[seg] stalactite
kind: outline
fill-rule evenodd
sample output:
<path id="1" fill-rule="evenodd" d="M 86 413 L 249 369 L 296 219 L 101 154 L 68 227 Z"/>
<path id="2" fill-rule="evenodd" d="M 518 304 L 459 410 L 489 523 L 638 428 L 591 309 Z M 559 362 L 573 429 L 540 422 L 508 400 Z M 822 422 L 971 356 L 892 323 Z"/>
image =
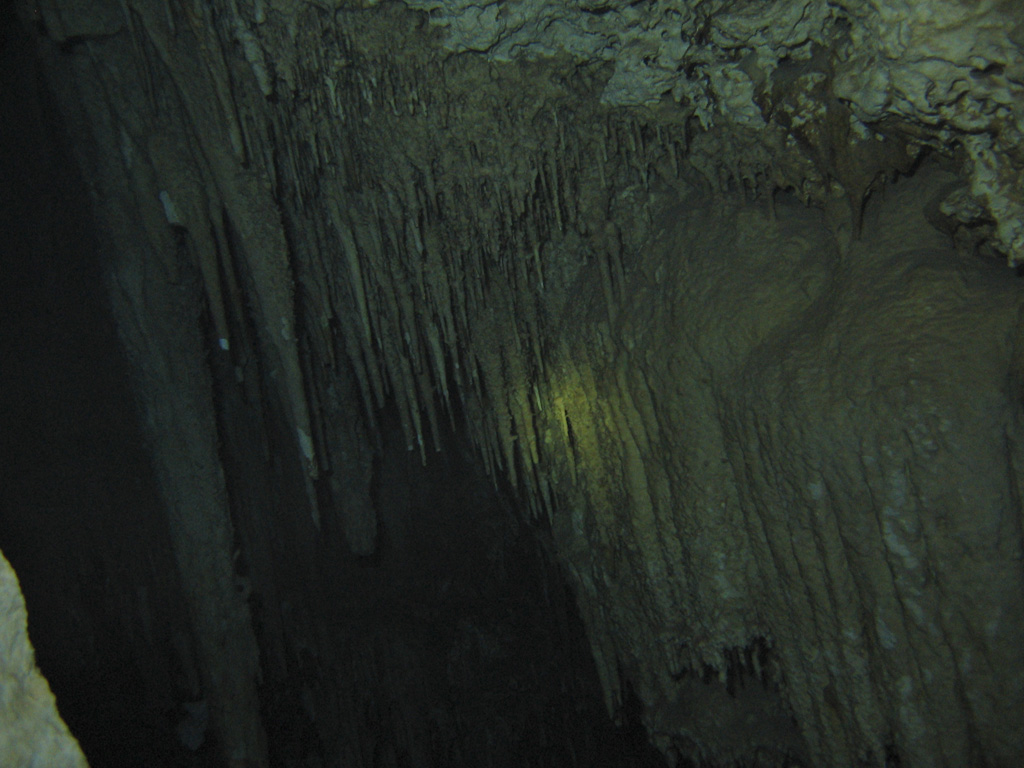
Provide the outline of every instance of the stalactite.
<path id="1" fill-rule="evenodd" d="M 349 272 L 349 283 L 354 293 L 361 322 L 362 337 L 367 350 L 371 348 L 370 340 L 372 329 L 370 322 L 365 284 L 359 261 L 359 257 L 354 234 L 340 208 L 340 201 L 332 200 L 333 206 L 328 212 L 331 216 L 341 242 Z"/>
<path id="2" fill-rule="evenodd" d="M 572 482 L 576 484 L 578 480 L 574 449 L 572 442 L 569 424 L 569 417 L 567 405 L 563 394 L 556 394 L 553 399 L 553 407 L 561 430 L 563 454 L 567 462 Z"/>
<path id="3" fill-rule="evenodd" d="M 199 14 L 189 17 L 194 20 L 193 31 L 200 40 L 200 49 L 206 64 L 207 72 L 213 84 L 218 105 L 223 118 L 230 145 L 233 151 L 235 161 L 243 166 L 247 159 L 247 152 L 227 70 L 227 65 L 222 56 L 217 56 L 224 50 L 219 41 L 214 38 L 215 33 L 205 31 L 215 29 L 207 11 L 201 24 L 197 23 Z"/>
<path id="4" fill-rule="evenodd" d="M 158 148 L 155 141 L 152 150 L 160 175 L 167 180 L 170 191 L 161 191 L 161 197 L 169 224 L 183 227 L 190 233 L 202 277 L 208 305 L 221 351 L 229 350 L 231 334 L 228 327 L 224 298 L 221 283 L 217 243 L 213 236 L 214 225 L 210 222 L 209 205 L 202 187 L 180 176 L 180 172 L 190 167 L 185 160 L 179 159 L 175 163 L 172 149 L 165 144 L 163 148 Z"/>
<path id="5" fill-rule="evenodd" d="M 242 254 L 253 283 L 263 334 L 262 338 L 280 366 L 280 381 L 299 449 L 304 462 L 307 499 L 314 523 L 318 525 L 319 517 L 316 494 L 312 482 L 319 474 L 315 454 L 312 449 L 312 430 L 294 330 L 295 315 L 292 278 L 287 257 L 287 252 L 276 209 L 256 180 L 249 175 L 233 179 L 238 186 L 231 197 L 225 199 L 225 205 L 232 213 L 242 245 Z M 245 206 L 239 206 L 240 199 L 246 201 Z"/>
<path id="6" fill-rule="evenodd" d="M 225 232 L 224 213 L 222 208 L 216 215 L 211 214 L 211 221 L 213 236 L 219 259 L 219 274 L 222 278 L 221 296 L 225 298 L 225 315 L 230 327 L 232 323 L 237 327 L 242 327 L 245 310 L 243 291 L 239 285 L 236 269 L 227 233 Z M 243 363 L 242 351 L 239 346 L 230 342 L 232 336 L 227 336 L 236 368 L 236 376 L 240 377 Z M 243 338 L 241 348 L 252 347 L 248 339 Z"/>

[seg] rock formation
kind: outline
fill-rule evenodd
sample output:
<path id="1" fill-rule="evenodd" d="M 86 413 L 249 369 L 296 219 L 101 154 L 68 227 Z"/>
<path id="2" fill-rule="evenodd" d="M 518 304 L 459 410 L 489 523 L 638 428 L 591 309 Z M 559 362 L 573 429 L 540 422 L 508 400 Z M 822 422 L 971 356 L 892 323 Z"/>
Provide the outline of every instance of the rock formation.
<path id="1" fill-rule="evenodd" d="M 334 558 L 371 562 L 403 523 L 375 485 L 389 422 L 428 468 L 463 435 L 498 491 L 521 509 L 508 531 L 529 520 L 573 591 L 610 715 L 636 703 L 647 737 L 672 765 L 1011 766 L 1024 762 L 1024 558 L 1021 288 L 1015 269 L 1024 259 L 1024 14 L 1013 0 L 863 0 L 606 2 L 418 0 L 382 3 L 338 0 L 22 0 L 19 16 L 31 33 L 93 199 L 112 310 L 128 360 L 195 645 L 196 664 L 223 765 L 269 765 L 266 687 L 293 680 L 324 765 L 486 764 L 481 757 L 443 763 L 416 738 L 442 729 L 445 714 L 391 709 L 392 735 L 367 748 L 353 703 L 314 681 L 334 680 L 399 698 L 400 652 L 340 649 L 309 590 Z M 483 643 L 473 626 L 461 625 L 454 643 Z"/>

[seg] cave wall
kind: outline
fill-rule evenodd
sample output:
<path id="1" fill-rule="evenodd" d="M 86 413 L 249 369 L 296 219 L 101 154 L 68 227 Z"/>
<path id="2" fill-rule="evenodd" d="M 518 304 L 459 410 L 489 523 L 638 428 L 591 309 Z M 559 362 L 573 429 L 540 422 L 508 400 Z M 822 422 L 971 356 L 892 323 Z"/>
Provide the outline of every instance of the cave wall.
<path id="1" fill-rule="evenodd" d="M 272 561 L 267 541 L 285 537 L 301 557 L 325 541 L 342 541 L 353 556 L 372 557 L 380 545 L 370 480 L 381 409 L 393 402 L 407 449 L 425 461 L 443 445 L 444 421 L 459 422 L 495 480 L 509 483 L 535 518 L 550 526 L 558 557 L 572 579 L 610 712 L 635 692 L 652 740 L 668 757 L 712 763 L 1012 765 L 1022 754 L 1024 622 L 1020 487 L 1019 284 L 1002 262 L 1020 261 L 1021 23 L 1012 3 L 938 3 L 925 11 L 897 2 L 794 3 L 775 13 L 765 4 L 504 5 L 149 1 L 86 4 L 58 1 L 21 6 L 75 137 L 111 254 L 110 292 L 153 442 L 157 472 L 226 757 L 264 765 L 266 749 L 255 684 L 262 673 L 253 621 L 267 638 L 284 633 L 284 615 L 253 617 L 250 595 L 282 589 L 258 564 Z M 287 499 L 269 514 L 264 498 Z"/>
<path id="2" fill-rule="evenodd" d="M 305 495 L 302 473 L 270 452 L 255 461 L 252 449 L 281 427 L 266 422 L 256 394 L 239 388 L 236 370 L 218 365 L 210 373 L 236 546 L 231 554 L 235 588 L 251 611 L 253 633 L 260 652 L 256 686 L 268 765 L 380 764 L 660 766 L 633 711 L 610 722 L 571 594 L 549 550 L 516 511 L 505 485 L 485 476 L 463 437 L 445 421 L 444 450 L 422 458 L 408 451 L 392 404 L 379 412 L 373 460 L 360 479 L 373 478 L 372 552 L 347 540 L 341 521 L 328 516 L 315 538 L 302 533 L 312 518 L 295 514 L 293 499 Z M 157 496 L 146 437 L 140 434 L 124 357 L 110 313 L 102 235 L 97 236 L 84 181 L 68 150 L 68 138 L 32 54 L 29 34 L 0 12 L 0 227 L 5 235 L 0 276 L 0 356 L 5 360 L 0 439 L 0 546 L 16 566 L 31 615 L 30 632 L 37 661 L 56 694 L 59 711 L 93 767 L 143 764 L 187 768 L 230 763 L 209 710 L 229 693 L 202 678 L 166 515 Z M 9 572 L 3 581 L 5 654 L 0 656 L 0 761 L 6 767 L 56 763 L 68 740 L 43 681 L 32 666 L 18 581 Z M 175 287 L 186 295 L 198 282 L 181 280 Z M 82 757 L 71 745 L 64 751 L 71 762 Z"/>
<path id="3" fill-rule="evenodd" d="M 182 749 L 175 729 L 186 720 L 183 705 L 195 705 L 202 697 L 192 633 L 167 524 L 153 478 L 150 453 L 132 406 L 132 382 L 111 313 L 106 269 L 85 184 L 33 49 L 33 40 L 6 8 L 0 9 L 0 229 L 4 234 L 0 258 L 0 358 L 4 361 L 0 405 L 4 427 L 0 432 L 0 548 L 15 570 L 30 614 L 29 633 L 35 658 L 56 696 L 61 715 L 96 767 L 129 761 L 172 766 L 167 754 Z M 19 740 L 31 736 L 31 729 L 6 728 L 15 718 L 4 715 L 4 766 L 47 762 L 47 754 L 19 748 Z M 14 645 L 0 657 L 3 662 L 20 658 Z M 17 697 L 0 696 L 17 711 Z"/>

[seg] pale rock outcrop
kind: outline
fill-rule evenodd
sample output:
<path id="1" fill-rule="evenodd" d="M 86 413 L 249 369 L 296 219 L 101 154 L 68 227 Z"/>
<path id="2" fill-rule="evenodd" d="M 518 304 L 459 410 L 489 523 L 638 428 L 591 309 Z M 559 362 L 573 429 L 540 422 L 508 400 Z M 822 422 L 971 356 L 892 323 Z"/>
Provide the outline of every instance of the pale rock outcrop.
<path id="1" fill-rule="evenodd" d="M 47 682 L 36 666 L 27 630 L 27 614 L 17 577 L 5 557 L 0 552 L 0 762 L 7 768 L 87 768 L 87 763 L 77 743 L 58 713 L 55 700 Z"/>

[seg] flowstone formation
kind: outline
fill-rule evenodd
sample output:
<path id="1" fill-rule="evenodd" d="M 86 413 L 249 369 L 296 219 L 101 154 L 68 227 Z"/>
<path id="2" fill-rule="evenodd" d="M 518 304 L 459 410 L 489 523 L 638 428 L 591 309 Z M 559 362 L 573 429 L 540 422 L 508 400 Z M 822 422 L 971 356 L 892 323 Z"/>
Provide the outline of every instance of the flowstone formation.
<path id="1" fill-rule="evenodd" d="M 408 449 L 425 457 L 440 448 L 444 420 L 467 431 L 495 482 L 508 482 L 531 514 L 551 528 L 556 554 L 570 575 L 612 713 L 635 693 L 651 740 L 672 760 L 707 765 L 1016 765 L 1024 756 L 1024 583 L 1021 490 L 1020 287 L 1011 266 L 1023 261 L 1024 16 L 1015 2 L 692 2 L 356 3 L 271 0 L 24 3 L 108 228 L 113 303 L 134 365 L 206 675 L 217 694 L 210 715 L 232 764 L 266 764 L 255 682 L 262 672 L 247 591 L 267 589 L 255 555 L 264 524 L 230 505 L 236 466 L 278 455 L 289 466 L 295 538 L 314 542 L 322 525 L 340 526 L 353 553 L 373 556 L 379 526 L 369 481 L 380 409 L 395 405 Z M 232 406 L 257 407 L 269 429 L 233 435 Z M 254 563 L 240 588 L 238 560 Z"/>

